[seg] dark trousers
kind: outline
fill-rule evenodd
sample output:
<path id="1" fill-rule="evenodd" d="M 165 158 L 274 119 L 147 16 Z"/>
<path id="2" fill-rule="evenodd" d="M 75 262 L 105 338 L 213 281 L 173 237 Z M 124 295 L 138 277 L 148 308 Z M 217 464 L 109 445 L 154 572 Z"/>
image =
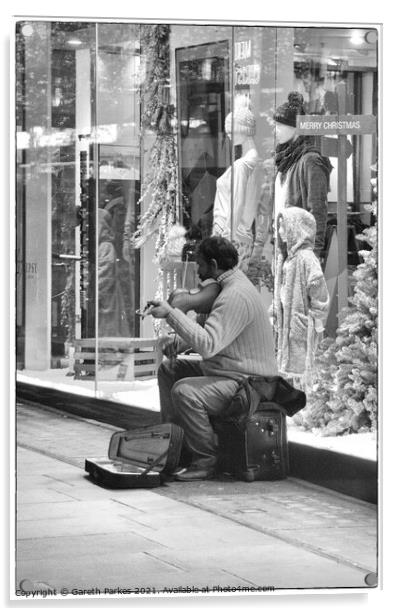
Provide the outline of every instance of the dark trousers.
<path id="1" fill-rule="evenodd" d="M 158 372 L 158 382 L 160 395 L 161 415 L 162 422 L 172 422 L 182 427 L 184 431 L 184 445 L 192 456 L 192 464 L 199 468 L 211 468 L 215 466 L 217 454 L 217 439 L 210 422 L 210 417 L 217 416 L 223 411 L 238 389 L 238 382 L 233 379 L 219 376 L 205 376 L 202 371 L 201 362 L 195 359 L 178 359 L 174 361 L 165 360 L 161 365 Z"/>

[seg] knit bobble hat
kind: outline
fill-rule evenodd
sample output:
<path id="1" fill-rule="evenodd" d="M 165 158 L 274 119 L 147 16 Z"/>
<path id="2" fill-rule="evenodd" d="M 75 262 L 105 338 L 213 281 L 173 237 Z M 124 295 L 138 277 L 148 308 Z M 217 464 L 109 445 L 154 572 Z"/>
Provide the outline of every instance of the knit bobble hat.
<path id="1" fill-rule="evenodd" d="M 302 95 L 298 92 L 290 92 L 288 96 L 288 101 L 279 106 L 273 116 L 274 120 L 279 123 L 294 127 L 296 127 L 296 119 L 297 115 L 305 115 L 304 103 L 304 99 Z"/>
<path id="2" fill-rule="evenodd" d="M 256 127 L 256 123 L 254 115 L 251 110 L 247 107 L 239 106 L 234 108 L 233 113 L 229 113 L 226 117 L 225 124 L 226 132 L 231 132 L 233 126 L 234 130 L 240 133 L 242 133 L 248 136 L 252 136 L 255 135 Z"/>

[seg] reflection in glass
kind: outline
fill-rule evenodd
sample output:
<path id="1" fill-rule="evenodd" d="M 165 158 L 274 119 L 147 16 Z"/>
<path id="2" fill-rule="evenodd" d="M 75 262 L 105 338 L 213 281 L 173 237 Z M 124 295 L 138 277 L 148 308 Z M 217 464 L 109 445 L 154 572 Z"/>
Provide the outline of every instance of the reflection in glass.
<path id="1" fill-rule="evenodd" d="M 229 236 L 240 246 L 241 266 L 256 284 L 269 276 L 266 264 L 274 259 L 271 226 L 273 220 L 276 140 L 272 114 L 292 90 L 302 93 L 306 113 L 321 116 L 342 113 L 378 115 L 377 32 L 371 28 L 320 28 L 316 27 L 176 25 L 154 27 L 142 24 L 21 21 L 16 26 L 16 118 L 17 346 L 18 366 L 44 370 L 65 365 L 65 354 L 76 340 L 113 336 L 118 338 L 154 335 L 151 320 L 139 321 L 134 311 L 155 294 L 160 267 L 153 259 L 166 225 L 157 212 L 165 213 L 173 200 L 174 209 L 166 224 L 182 223 L 188 234 L 183 261 L 179 250 L 174 263 L 183 273 L 187 254 L 193 260 L 198 240 L 214 232 Z M 371 199 L 371 165 L 377 161 L 377 136 L 364 134 L 347 136 L 348 270 L 354 269 L 361 260 L 358 233 L 371 222 L 367 206 Z M 328 197 L 328 223 L 322 262 L 332 282 L 336 278 L 337 240 L 337 137 L 317 135 L 314 141 L 333 166 Z M 152 239 L 144 238 L 139 250 L 131 242 L 141 219 L 154 205 Z M 155 171 L 157 189 L 145 194 L 140 180 Z M 156 72 L 163 65 L 162 88 L 155 87 Z M 152 97 L 157 117 L 144 114 Z M 167 135 L 158 130 L 167 115 L 170 126 Z M 345 88 L 345 94 L 339 102 L 338 89 Z M 160 158 L 152 158 L 154 143 Z"/>
<path id="2" fill-rule="evenodd" d="M 126 311 L 119 268 L 119 261 L 117 257 L 115 227 L 115 219 L 108 209 L 100 209 L 98 213 L 98 334 L 100 338 L 110 336 L 129 336 L 129 329 L 126 317 Z M 112 201 L 119 201 L 114 208 L 114 215 L 117 210 L 121 211 L 124 219 L 123 203 L 120 198 Z"/>
<path id="3" fill-rule="evenodd" d="M 224 123 L 228 108 L 229 82 L 229 40 L 180 48 L 176 49 L 178 107 L 178 118 L 180 127 L 181 173 L 185 211 L 183 222 L 186 227 L 194 226 L 201 237 L 208 237 L 212 233 L 213 207 L 216 190 L 216 180 L 225 170 L 229 154 L 224 132 Z"/>
<path id="4" fill-rule="evenodd" d="M 96 59 L 97 80 L 96 97 L 97 124 L 102 129 L 97 131 L 98 157 L 98 207 L 97 211 L 98 271 L 98 337 L 125 337 L 138 335 L 139 324 L 134 312 L 139 305 L 139 253 L 133 249 L 131 241 L 137 225 L 137 214 L 140 195 L 140 43 L 140 27 L 135 24 L 98 24 L 98 53 Z"/>

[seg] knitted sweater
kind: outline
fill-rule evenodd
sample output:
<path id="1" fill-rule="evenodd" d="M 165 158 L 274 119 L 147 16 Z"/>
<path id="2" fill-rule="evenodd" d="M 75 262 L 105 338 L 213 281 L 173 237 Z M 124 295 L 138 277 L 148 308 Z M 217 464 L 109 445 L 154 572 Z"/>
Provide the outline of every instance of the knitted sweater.
<path id="1" fill-rule="evenodd" d="M 243 375 L 272 376 L 277 374 L 273 335 L 267 311 L 257 290 L 245 275 L 237 267 L 224 273 L 217 279 L 222 288 L 203 327 L 193 321 L 177 308 L 173 309 L 167 317 L 167 322 L 203 359 L 202 365 L 203 373 L 208 376 L 217 375 L 240 379 Z"/>
<path id="2" fill-rule="evenodd" d="M 234 162 L 233 169 L 233 231 L 232 236 L 234 240 L 253 244 L 252 226 L 257 213 L 257 209 L 263 180 L 263 173 L 259 158 L 255 149 L 250 149 L 245 155 Z M 218 179 L 213 212 L 213 234 L 230 239 L 231 234 L 232 180 L 231 175 L 233 167 L 229 167 L 223 175 Z"/>

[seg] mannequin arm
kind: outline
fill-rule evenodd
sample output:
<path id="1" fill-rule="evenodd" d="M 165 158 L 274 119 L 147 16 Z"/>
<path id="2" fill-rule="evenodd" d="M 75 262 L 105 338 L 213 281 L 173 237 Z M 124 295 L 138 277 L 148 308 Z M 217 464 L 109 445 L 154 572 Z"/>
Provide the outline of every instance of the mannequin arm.
<path id="1" fill-rule="evenodd" d="M 324 276 L 322 274 L 319 276 L 314 278 L 308 283 L 307 290 L 310 305 L 309 306 L 309 315 L 311 315 L 315 322 L 315 327 L 318 332 L 323 331 L 325 322 L 328 316 L 329 300 L 329 294 Z"/>
<path id="2" fill-rule="evenodd" d="M 316 232 L 315 247 L 314 251 L 317 256 L 324 247 L 326 229 L 328 212 L 327 198 L 328 190 L 328 180 L 324 169 L 316 160 L 307 165 L 306 174 L 307 196 L 308 201 L 305 207 L 314 215 L 316 222 Z"/>

